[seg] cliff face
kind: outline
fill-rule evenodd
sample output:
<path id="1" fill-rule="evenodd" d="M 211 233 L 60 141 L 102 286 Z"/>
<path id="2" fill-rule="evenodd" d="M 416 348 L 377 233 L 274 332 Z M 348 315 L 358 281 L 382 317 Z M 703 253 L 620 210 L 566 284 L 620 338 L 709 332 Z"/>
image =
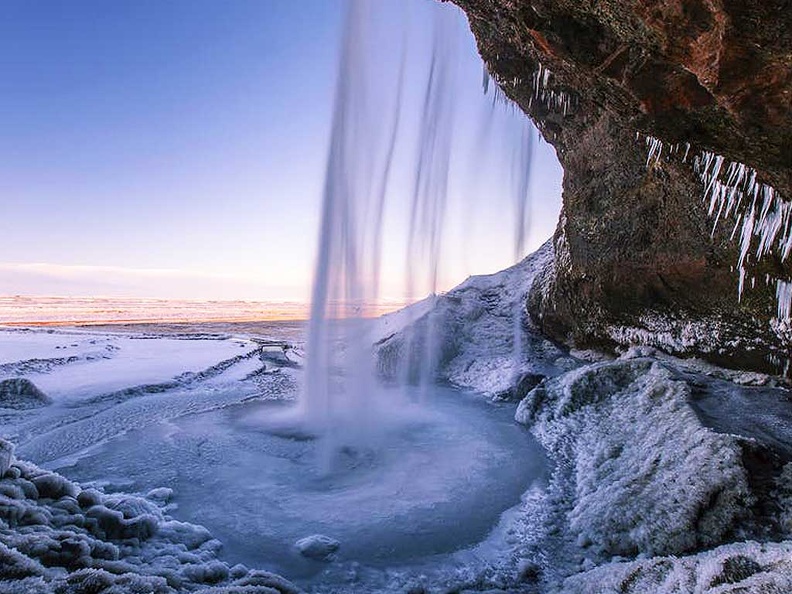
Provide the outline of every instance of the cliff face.
<path id="1" fill-rule="evenodd" d="M 780 373 L 789 357 L 788 324 L 778 323 L 777 283 L 792 278 L 791 260 L 783 258 L 789 204 L 784 199 L 792 196 L 792 0 L 452 0 L 466 11 L 480 52 L 504 93 L 530 115 L 557 152 L 565 171 L 563 210 L 555 238 L 556 258 L 530 296 L 530 312 L 549 336 L 578 346 L 619 344 L 643 340 L 679 353 L 698 354 L 721 363 Z M 769 233 L 772 247 L 764 257 L 755 256 L 766 236 L 765 204 L 772 220 L 776 213 L 782 230 Z M 746 285 L 738 301 L 740 268 Z M 654 155 L 647 160 L 647 135 Z"/>

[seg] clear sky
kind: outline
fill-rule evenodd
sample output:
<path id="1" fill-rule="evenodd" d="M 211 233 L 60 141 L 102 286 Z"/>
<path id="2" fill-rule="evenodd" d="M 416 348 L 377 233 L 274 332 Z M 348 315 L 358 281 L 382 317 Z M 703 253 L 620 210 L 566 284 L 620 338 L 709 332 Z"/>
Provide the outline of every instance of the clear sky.
<path id="1" fill-rule="evenodd" d="M 301 300 L 309 295 L 344 5 L 338 0 L 2 0 L 0 14 L 0 294 L 57 295 L 101 295 L 175 298 Z M 394 67 L 401 42 L 396 23 L 410 19 L 406 116 L 415 116 L 425 82 L 432 17 L 438 11 L 459 22 L 459 61 L 457 126 L 442 282 L 447 289 L 471 274 L 494 272 L 512 263 L 512 209 L 500 178 L 510 170 L 497 168 L 498 150 L 488 148 L 520 120 L 507 114 L 481 143 L 480 120 L 491 100 L 481 93 L 481 63 L 463 16 L 456 7 L 427 0 L 378 0 L 378 30 L 383 41 L 372 60 L 384 69 Z M 385 231 L 384 296 L 397 298 L 404 267 L 404 208 L 409 201 L 410 159 L 406 155 L 396 175 Z M 550 146 L 538 149 L 534 176 L 530 248 L 538 247 L 554 230 L 560 202 L 560 168 Z M 411 138 L 405 133 L 399 150 L 408 155 Z"/>

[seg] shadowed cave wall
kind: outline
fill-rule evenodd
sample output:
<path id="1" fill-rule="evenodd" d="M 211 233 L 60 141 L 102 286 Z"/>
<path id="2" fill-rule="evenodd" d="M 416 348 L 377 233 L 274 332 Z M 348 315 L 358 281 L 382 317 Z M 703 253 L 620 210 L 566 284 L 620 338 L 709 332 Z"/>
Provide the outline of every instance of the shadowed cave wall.
<path id="1" fill-rule="evenodd" d="M 692 164 L 706 150 L 726 160 L 719 181 L 728 184 L 726 163 L 733 161 L 755 169 L 757 180 L 773 188 L 780 209 L 792 193 L 792 0 L 452 0 L 466 12 L 481 55 L 503 92 L 534 120 L 546 140 L 555 146 L 565 173 L 562 215 L 555 235 L 556 257 L 529 295 L 529 312 L 547 335 L 568 345 L 606 347 L 641 342 L 735 367 L 782 373 L 790 356 L 789 324 L 777 322 L 776 282 L 792 280 L 792 267 L 777 249 L 759 259 L 754 240 L 745 260 L 745 289 L 738 300 L 739 227 L 748 199 L 715 226 L 707 194 L 708 182 Z M 662 142 L 663 153 L 647 162 L 647 135 Z"/>

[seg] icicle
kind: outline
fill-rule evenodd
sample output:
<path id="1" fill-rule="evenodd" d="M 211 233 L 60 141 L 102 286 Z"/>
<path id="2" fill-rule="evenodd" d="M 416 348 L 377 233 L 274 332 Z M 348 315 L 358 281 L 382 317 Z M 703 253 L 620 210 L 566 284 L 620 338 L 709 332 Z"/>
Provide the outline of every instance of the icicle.
<path id="1" fill-rule="evenodd" d="M 789 321 L 792 310 L 792 282 L 788 282 L 780 280 L 777 281 L 776 295 L 778 302 L 777 315 L 778 319 L 782 321 Z"/>

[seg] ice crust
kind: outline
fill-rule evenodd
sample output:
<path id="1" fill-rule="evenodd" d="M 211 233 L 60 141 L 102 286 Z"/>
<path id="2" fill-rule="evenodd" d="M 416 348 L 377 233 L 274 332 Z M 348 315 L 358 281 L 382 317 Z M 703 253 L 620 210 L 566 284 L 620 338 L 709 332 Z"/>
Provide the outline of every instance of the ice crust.
<path id="1" fill-rule="evenodd" d="M 411 332 L 419 336 L 427 334 L 427 326 L 431 324 L 440 353 L 435 379 L 492 396 L 509 392 L 517 379 L 526 374 L 550 375 L 557 372 L 558 366 L 570 363 L 559 349 L 530 329 L 530 322 L 522 304 L 537 274 L 553 257 L 552 241 L 548 241 L 539 250 L 516 265 L 497 274 L 470 277 L 457 287 L 445 294 L 431 297 L 397 313 L 384 316 L 379 322 L 373 336 L 380 374 L 387 378 L 416 377 L 416 369 L 421 363 L 422 346 L 411 343 Z M 514 354 L 514 311 L 521 312 L 523 329 L 523 357 L 518 361 Z"/>
<path id="2" fill-rule="evenodd" d="M 174 520 L 163 509 L 162 493 L 143 496 L 120 494 L 105 494 L 95 488 L 84 489 L 56 473 L 49 472 L 29 463 L 13 459 L 0 475 L 0 591 L 9 594 L 101 592 L 106 593 L 148 593 L 167 594 L 184 591 L 204 593 L 293 594 L 299 591 L 284 579 L 270 573 L 230 567 L 217 558 L 222 545 L 203 527 Z M 11 450 L 8 442 L 0 439 L 0 453 Z"/>

